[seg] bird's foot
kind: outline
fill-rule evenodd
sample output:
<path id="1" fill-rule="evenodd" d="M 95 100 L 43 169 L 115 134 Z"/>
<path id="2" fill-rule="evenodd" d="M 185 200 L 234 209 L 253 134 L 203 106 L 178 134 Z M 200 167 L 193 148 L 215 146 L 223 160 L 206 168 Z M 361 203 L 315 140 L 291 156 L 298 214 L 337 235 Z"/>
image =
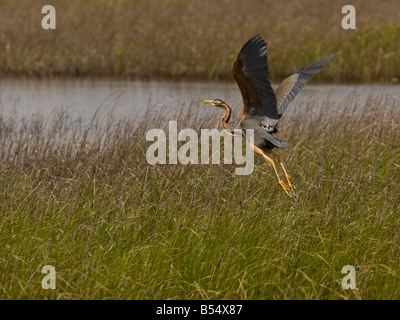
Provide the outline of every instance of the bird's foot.
<path id="1" fill-rule="evenodd" d="M 292 183 L 291 182 L 289 178 L 290 177 L 286 175 L 286 179 L 290 187 L 292 192 L 295 193 L 295 189 L 296 189 L 295 185 Z"/>
<path id="2" fill-rule="evenodd" d="M 292 187 L 285 184 L 283 181 L 279 180 L 279 183 L 282 188 L 289 197 L 292 198 L 292 195 L 289 193 L 290 191 L 294 193 L 294 191 Z"/>

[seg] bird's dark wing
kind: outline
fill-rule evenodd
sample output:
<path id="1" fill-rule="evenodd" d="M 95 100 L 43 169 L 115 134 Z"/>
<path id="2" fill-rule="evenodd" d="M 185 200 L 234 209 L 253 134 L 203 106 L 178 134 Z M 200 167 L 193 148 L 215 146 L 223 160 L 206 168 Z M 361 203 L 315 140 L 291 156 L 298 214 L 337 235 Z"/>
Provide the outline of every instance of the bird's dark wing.
<path id="1" fill-rule="evenodd" d="M 248 41 L 243 47 L 239 53 L 237 58 L 233 65 L 232 74 L 238 85 L 242 95 L 244 107 L 242 121 L 251 116 L 256 117 L 262 117 L 264 123 L 271 125 L 275 125 L 279 118 L 277 106 L 277 100 L 269 79 L 269 74 L 267 56 L 267 43 L 258 35 Z"/>
<path id="2" fill-rule="evenodd" d="M 276 92 L 278 113 L 280 117 L 284 113 L 287 108 L 289 104 L 296 96 L 299 92 L 312 77 L 326 65 L 329 60 L 339 53 L 337 52 L 330 55 L 321 60 L 310 65 L 302 69 L 284 80 L 279 87 Z"/>

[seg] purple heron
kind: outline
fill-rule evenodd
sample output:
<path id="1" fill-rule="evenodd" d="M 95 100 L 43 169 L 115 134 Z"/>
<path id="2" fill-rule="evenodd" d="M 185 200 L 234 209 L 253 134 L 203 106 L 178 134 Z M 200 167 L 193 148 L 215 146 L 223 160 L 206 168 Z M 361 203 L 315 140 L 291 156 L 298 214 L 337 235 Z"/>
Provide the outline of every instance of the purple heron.
<path id="1" fill-rule="evenodd" d="M 246 129 L 254 129 L 254 142 L 251 146 L 255 152 L 265 158 L 272 166 L 279 184 L 290 198 L 295 192 L 295 187 L 288 175 L 279 155 L 272 150 L 275 148 L 286 149 L 291 145 L 274 137 L 273 134 L 277 132 L 277 124 L 290 103 L 296 96 L 302 88 L 316 73 L 322 69 L 331 58 L 335 56 L 338 52 L 330 55 L 304 68 L 293 74 L 284 80 L 274 93 L 270 83 L 267 56 L 267 44 L 258 34 L 247 42 L 240 51 L 233 65 L 232 73 L 240 90 L 243 100 L 243 114 L 239 124 L 238 128 L 242 129 L 242 133 L 246 138 Z M 234 135 L 234 131 L 227 125 L 232 113 L 231 107 L 218 98 L 213 100 L 200 100 L 205 103 L 224 109 L 225 113 L 221 120 L 222 127 Z M 273 159 L 266 155 L 272 155 L 277 159 L 284 173 L 287 183 L 283 182 L 279 176 Z"/>

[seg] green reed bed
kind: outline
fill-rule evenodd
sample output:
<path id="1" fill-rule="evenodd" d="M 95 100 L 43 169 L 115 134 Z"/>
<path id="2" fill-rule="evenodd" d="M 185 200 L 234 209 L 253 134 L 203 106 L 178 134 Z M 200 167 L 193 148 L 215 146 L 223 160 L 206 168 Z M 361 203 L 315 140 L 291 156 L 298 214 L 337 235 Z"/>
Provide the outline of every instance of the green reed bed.
<path id="1" fill-rule="evenodd" d="M 145 155 L 150 142 L 144 141 L 147 129 L 165 126 L 166 114 L 136 122 L 132 119 L 117 120 L 110 115 L 97 116 L 89 123 L 72 119 L 62 112 L 45 119 L 39 115 L 24 121 L 2 118 L 0 122 L 0 299 L 320 299 L 399 299 L 399 276 L 400 262 L 399 237 L 400 215 L 400 119 L 398 98 L 381 95 L 363 102 L 354 97 L 347 100 L 347 106 L 337 105 L 343 112 L 315 114 L 311 112 L 316 102 L 310 99 L 307 105 L 293 105 L 294 115 L 282 119 L 279 137 L 293 144 L 289 150 L 280 152 L 298 192 L 294 199 L 288 198 L 276 183 L 272 169 L 264 160 L 257 157 L 254 172 L 248 176 L 235 176 L 235 165 L 148 165 Z M 218 119 L 197 121 L 190 116 L 198 105 L 182 111 L 178 125 L 196 129 L 217 127 Z M 342 268 L 346 265 L 353 265 L 357 272 L 357 290 L 345 290 L 341 288 Z M 56 269 L 56 290 L 44 290 L 41 286 L 43 265 L 53 265 Z"/>

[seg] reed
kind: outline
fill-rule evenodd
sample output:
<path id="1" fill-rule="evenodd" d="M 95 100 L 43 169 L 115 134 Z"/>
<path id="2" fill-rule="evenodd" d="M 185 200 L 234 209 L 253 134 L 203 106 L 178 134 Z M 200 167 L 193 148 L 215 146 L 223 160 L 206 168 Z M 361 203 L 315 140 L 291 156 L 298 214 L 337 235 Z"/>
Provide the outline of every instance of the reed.
<path id="1" fill-rule="evenodd" d="M 146 149 L 152 143 L 144 140 L 147 129 L 161 127 L 169 115 L 150 116 L 139 122 L 132 118 L 116 119 L 110 114 L 97 114 L 90 123 L 70 118 L 67 113 L 54 113 L 49 119 L 39 115 L 22 121 L 12 118 L 0 118 L 0 299 L 343 299 L 398 299 L 400 261 L 399 238 L 400 212 L 400 129 L 399 100 L 381 93 L 362 102 L 355 96 L 333 105 L 322 102 L 321 108 L 339 109 L 332 115 L 312 112 L 318 103 L 311 99 L 303 104 L 293 105 L 293 115 L 282 119 L 279 136 L 294 146 L 281 154 L 298 192 L 298 198 L 290 200 L 277 185 L 271 167 L 262 159 L 256 158 L 256 168 L 250 176 L 235 176 L 234 165 L 149 165 L 145 157 Z M 179 125 L 196 129 L 218 127 L 217 119 L 194 119 L 192 115 L 197 105 L 192 105 L 180 114 Z M 52 264 L 57 270 L 57 289 L 41 290 L 41 267 Z M 344 290 L 341 286 L 343 265 L 353 265 L 357 272 L 357 290 Z"/>
<path id="2" fill-rule="evenodd" d="M 340 49 L 341 53 L 318 75 L 315 81 L 328 82 L 370 82 L 395 83 L 399 82 L 400 31 L 397 13 L 400 9 L 399 2 L 395 0 L 387 0 L 378 4 L 374 0 L 357 1 L 357 30 L 343 30 L 341 26 L 342 15 L 341 8 L 348 3 L 344 1 L 330 1 L 323 4 L 316 0 L 290 1 L 257 0 L 251 1 L 223 1 L 202 0 L 186 1 L 182 0 L 170 1 L 153 0 L 147 1 L 116 0 L 112 1 L 94 0 L 81 1 L 71 0 L 56 0 L 52 1 L 57 13 L 57 29 L 52 31 L 41 29 L 42 14 L 41 9 L 47 2 L 22 0 L 18 1 L 4 0 L 0 5 L 1 32 L 0 37 L 0 71 L 2 75 L 13 76 L 27 75 L 102 76 L 207 80 L 231 80 L 231 65 L 242 45 L 255 34 L 261 34 L 268 42 L 272 81 L 278 81 L 305 66 Z"/>

